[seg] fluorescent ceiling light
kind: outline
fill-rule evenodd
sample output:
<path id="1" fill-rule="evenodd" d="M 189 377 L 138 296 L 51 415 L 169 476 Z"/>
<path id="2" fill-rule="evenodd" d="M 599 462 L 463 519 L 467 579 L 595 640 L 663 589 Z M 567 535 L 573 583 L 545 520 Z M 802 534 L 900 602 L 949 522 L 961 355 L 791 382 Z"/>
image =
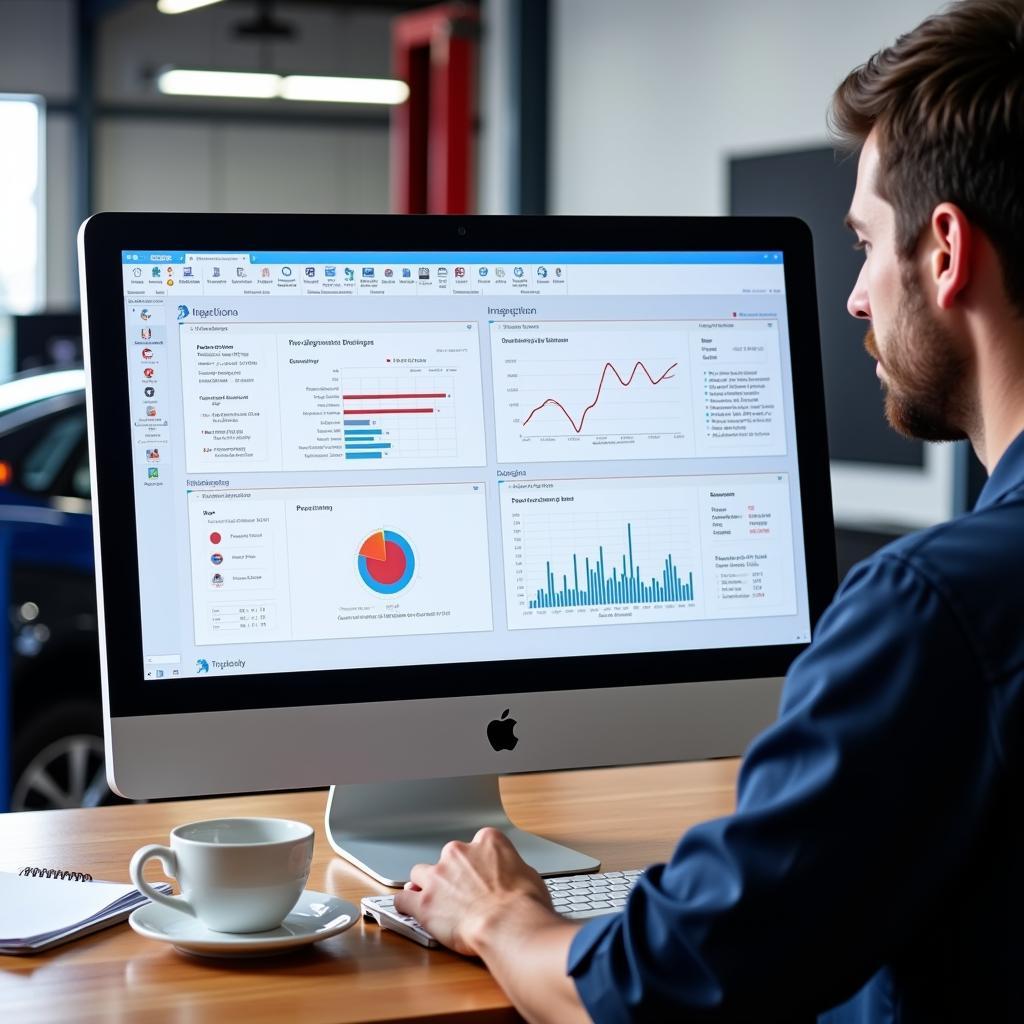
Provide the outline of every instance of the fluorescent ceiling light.
<path id="1" fill-rule="evenodd" d="M 395 105 L 405 102 L 409 95 L 409 88 L 406 83 L 398 80 L 321 76 L 290 75 L 284 78 L 280 92 L 281 97 L 288 100 Z"/>
<path id="2" fill-rule="evenodd" d="M 408 98 L 410 90 L 405 81 L 385 79 L 295 75 L 287 76 L 265 73 L 222 71 L 176 68 L 166 68 L 157 75 L 157 86 L 161 93 L 172 95 L 207 96 L 267 99 L 279 98 L 298 101 L 393 105 L 403 104 Z"/>
<path id="3" fill-rule="evenodd" d="M 207 96 L 274 99 L 279 93 L 281 77 L 277 74 L 180 69 L 175 68 L 161 71 L 157 78 L 158 89 L 164 94 L 175 95 Z"/>
<path id="4" fill-rule="evenodd" d="M 221 0 L 157 0 L 157 8 L 159 12 L 171 15 L 185 13 L 195 9 L 221 2 Z"/>

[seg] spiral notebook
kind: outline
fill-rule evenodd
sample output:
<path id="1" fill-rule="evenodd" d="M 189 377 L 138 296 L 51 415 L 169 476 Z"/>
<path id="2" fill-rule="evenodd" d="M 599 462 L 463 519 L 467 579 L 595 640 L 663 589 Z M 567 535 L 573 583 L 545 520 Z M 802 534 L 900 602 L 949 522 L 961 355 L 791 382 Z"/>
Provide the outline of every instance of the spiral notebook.
<path id="1" fill-rule="evenodd" d="M 89 874 L 27 867 L 18 874 L 0 872 L 0 955 L 36 953 L 125 920 L 133 910 L 149 901 L 132 885 L 93 880 Z M 171 893 L 171 885 L 159 882 L 153 887 L 165 893 Z"/>

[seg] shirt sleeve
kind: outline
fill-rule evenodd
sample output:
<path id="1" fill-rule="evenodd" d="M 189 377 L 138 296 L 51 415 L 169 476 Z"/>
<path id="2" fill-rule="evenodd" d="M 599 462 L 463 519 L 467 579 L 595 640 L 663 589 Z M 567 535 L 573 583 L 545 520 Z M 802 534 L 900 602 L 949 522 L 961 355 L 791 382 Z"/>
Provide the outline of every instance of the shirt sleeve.
<path id="1" fill-rule="evenodd" d="M 962 865 L 987 809 L 999 765 L 990 730 L 990 689 L 971 639 L 951 604 L 918 566 L 895 554 L 884 554 L 855 568 L 820 622 L 814 642 L 794 663 L 786 680 L 779 719 L 752 743 L 741 769 L 735 814 L 697 826 L 684 835 L 668 864 L 651 867 L 639 880 L 622 914 L 587 923 L 571 944 L 568 967 L 586 1009 L 598 1024 L 627 1021 L 775 1019 L 824 1010 L 854 994 L 912 931 Z"/>

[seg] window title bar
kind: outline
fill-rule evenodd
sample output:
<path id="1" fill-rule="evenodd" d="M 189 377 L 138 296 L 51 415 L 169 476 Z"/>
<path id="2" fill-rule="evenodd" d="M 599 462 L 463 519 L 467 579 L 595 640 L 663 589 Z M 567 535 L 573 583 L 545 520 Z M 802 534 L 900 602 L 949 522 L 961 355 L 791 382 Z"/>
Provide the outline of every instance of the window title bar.
<path id="1" fill-rule="evenodd" d="M 566 265 L 634 265 L 781 264 L 784 258 L 781 251 L 509 251 L 465 251 L 459 252 L 418 250 L 414 251 L 254 251 L 247 254 L 226 255 L 221 253 L 192 251 L 133 251 L 122 251 L 122 263 L 127 264 L 177 264 L 221 258 L 227 261 L 247 258 L 251 264 L 347 263 L 444 264 L 519 264 L 559 263 Z"/>

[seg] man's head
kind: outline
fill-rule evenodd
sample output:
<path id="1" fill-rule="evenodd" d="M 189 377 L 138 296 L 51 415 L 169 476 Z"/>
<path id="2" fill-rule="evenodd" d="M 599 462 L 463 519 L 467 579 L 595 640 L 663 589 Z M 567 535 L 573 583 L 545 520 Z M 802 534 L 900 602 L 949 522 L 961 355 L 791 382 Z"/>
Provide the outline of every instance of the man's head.
<path id="1" fill-rule="evenodd" d="M 1000 302 L 1010 318 L 1024 318 L 1024 6 L 1024 0 L 963 0 L 925 22 L 852 72 L 835 92 L 831 123 L 842 145 L 861 149 L 857 185 L 848 220 L 865 252 L 865 262 L 849 302 L 850 313 L 873 322 L 866 343 L 886 387 L 886 413 L 896 430 L 930 440 L 960 439 L 974 427 L 978 414 L 970 309 L 979 302 Z M 983 281 L 981 272 L 990 267 L 998 281 Z"/>

